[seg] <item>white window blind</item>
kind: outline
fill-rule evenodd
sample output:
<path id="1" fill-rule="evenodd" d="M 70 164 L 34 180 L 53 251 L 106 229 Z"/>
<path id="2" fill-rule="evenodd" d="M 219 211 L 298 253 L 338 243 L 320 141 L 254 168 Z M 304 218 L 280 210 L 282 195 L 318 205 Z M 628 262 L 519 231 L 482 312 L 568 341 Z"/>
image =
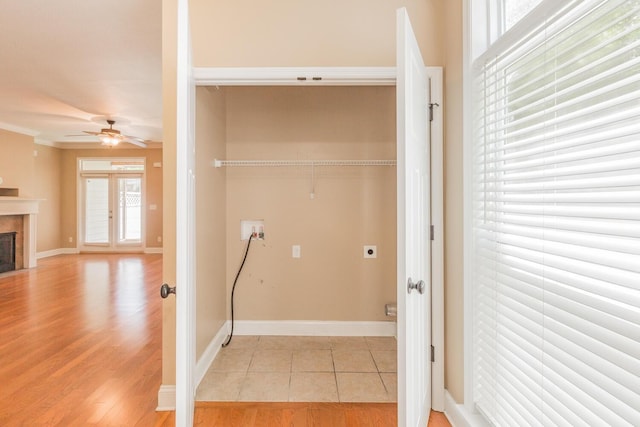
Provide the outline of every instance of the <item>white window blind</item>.
<path id="1" fill-rule="evenodd" d="M 473 174 L 473 394 L 475 407 L 496 426 L 640 426 L 640 0 L 545 1 L 529 18 L 539 22 L 523 22 L 523 30 L 505 33 L 498 49 L 490 49 L 474 63 Z"/>

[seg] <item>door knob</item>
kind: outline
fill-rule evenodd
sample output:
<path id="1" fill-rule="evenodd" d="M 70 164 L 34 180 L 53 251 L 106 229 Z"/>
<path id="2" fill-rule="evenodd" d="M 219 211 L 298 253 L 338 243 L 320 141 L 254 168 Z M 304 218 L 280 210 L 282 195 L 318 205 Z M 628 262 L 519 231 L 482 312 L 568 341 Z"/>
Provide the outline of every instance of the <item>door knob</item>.
<path id="1" fill-rule="evenodd" d="M 161 286 L 160 293 L 162 298 L 165 299 L 170 295 L 168 294 L 176 294 L 176 288 L 174 287 L 169 287 L 169 285 L 165 283 Z"/>
<path id="2" fill-rule="evenodd" d="M 418 294 L 424 294 L 424 293 L 426 286 L 425 282 L 422 280 L 420 280 L 416 283 L 415 284 L 409 276 L 407 287 L 407 290 L 410 295 L 411 291 L 415 289 L 420 293 Z"/>

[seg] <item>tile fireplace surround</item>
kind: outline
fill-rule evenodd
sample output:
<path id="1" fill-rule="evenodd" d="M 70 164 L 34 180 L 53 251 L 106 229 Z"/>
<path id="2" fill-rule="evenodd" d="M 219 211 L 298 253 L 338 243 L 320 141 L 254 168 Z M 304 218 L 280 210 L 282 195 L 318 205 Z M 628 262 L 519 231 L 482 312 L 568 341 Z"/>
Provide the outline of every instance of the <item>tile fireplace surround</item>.
<path id="1" fill-rule="evenodd" d="M 40 199 L 33 199 L 18 197 L 10 197 L 2 196 L 0 199 L 0 222 L 3 216 L 22 216 L 22 230 L 5 230 L 8 231 L 18 231 L 22 236 L 22 268 L 32 268 L 37 265 L 36 254 L 36 236 L 37 216 Z M 19 248 L 21 242 L 16 242 L 16 247 Z"/>

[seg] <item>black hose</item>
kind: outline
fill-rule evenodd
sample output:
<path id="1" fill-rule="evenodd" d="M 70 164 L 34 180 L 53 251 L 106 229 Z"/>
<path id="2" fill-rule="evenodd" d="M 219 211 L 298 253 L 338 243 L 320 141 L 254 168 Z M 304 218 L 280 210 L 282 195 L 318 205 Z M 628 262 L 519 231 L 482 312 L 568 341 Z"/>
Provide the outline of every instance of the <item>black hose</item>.
<path id="1" fill-rule="evenodd" d="M 247 257 L 253 236 L 250 235 L 247 244 L 243 259 L 235 278 L 233 283 L 231 297 L 231 330 L 230 334 L 227 339 L 222 345 L 223 348 L 229 345 L 233 336 L 234 324 L 234 295 L 237 282 L 239 277 L 241 273 Z"/>

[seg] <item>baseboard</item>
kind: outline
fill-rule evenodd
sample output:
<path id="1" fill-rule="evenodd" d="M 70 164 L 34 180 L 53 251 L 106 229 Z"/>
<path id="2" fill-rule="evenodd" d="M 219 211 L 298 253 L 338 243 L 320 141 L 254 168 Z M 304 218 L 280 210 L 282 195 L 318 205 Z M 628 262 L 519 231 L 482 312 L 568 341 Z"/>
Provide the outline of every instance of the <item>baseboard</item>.
<path id="1" fill-rule="evenodd" d="M 36 259 L 46 258 L 59 255 L 74 254 L 78 254 L 80 253 L 79 249 L 75 248 L 60 248 L 36 253 Z M 163 254 L 163 247 L 152 247 L 150 248 L 145 248 L 143 252 L 146 254 Z M 92 252 L 91 250 L 84 252 Z M 139 249 L 134 250 L 139 252 Z M 97 252 L 102 252 L 98 250 Z"/>
<path id="2" fill-rule="evenodd" d="M 205 350 L 197 362 L 195 369 L 195 384 L 196 390 L 213 361 L 217 355 L 229 332 L 230 325 L 230 321 L 226 321 L 218 331 Z"/>
<path id="3" fill-rule="evenodd" d="M 176 385 L 161 385 L 158 394 L 158 403 L 156 411 L 174 411 L 176 408 Z"/>
<path id="4" fill-rule="evenodd" d="M 234 327 L 234 334 L 241 335 L 272 335 L 295 336 L 396 336 L 396 323 L 388 321 L 301 321 L 236 321 Z"/>
<path id="5" fill-rule="evenodd" d="M 445 414 L 449 421 L 452 427 L 488 427 L 489 423 L 478 414 L 473 414 L 467 409 L 465 405 L 456 403 L 456 402 L 447 390 L 445 388 Z"/>
<path id="6" fill-rule="evenodd" d="M 38 259 L 50 257 L 59 255 L 72 254 L 78 254 L 79 250 L 76 248 L 57 248 L 59 249 L 55 249 L 36 253 L 36 259 Z"/>

